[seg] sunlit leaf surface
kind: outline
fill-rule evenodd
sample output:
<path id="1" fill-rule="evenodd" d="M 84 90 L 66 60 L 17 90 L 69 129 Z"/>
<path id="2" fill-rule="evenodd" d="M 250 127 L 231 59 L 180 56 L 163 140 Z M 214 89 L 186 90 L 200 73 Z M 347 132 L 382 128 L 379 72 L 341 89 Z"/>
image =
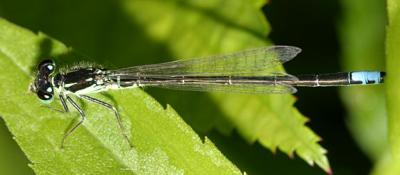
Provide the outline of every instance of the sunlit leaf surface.
<path id="1" fill-rule="evenodd" d="M 148 1 L 106 1 L 101 3 L 97 1 L 83 1 L 68 3 L 57 3 L 51 8 L 36 9 L 42 12 L 30 11 L 33 19 L 40 19 L 40 15 L 52 15 L 60 17 L 30 24 L 30 28 L 39 29 L 52 36 L 77 48 L 84 48 L 83 52 L 89 56 L 77 55 L 73 52 L 67 52 L 64 47 L 50 40 L 44 39 L 37 43 L 24 46 L 13 44 L 16 53 L 24 53 L 19 49 L 32 48 L 42 51 L 31 56 L 32 60 L 21 62 L 17 65 L 27 66 L 24 71 L 27 76 L 31 75 L 35 65 L 40 58 L 57 55 L 61 64 L 72 63 L 82 59 L 96 62 L 112 68 L 169 61 L 175 58 L 188 58 L 229 52 L 271 44 L 265 40 L 269 31 L 269 26 L 259 8 L 264 4 L 257 0 L 251 2 L 242 0 L 234 1 L 168 1 L 150 0 Z M 235 129 L 245 139 L 250 143 L 258 141 L 267 148 L 273 150 L 279 149 L 291 156 L 294 152 L 310 164 L 316 163 L 326 171 L 331 171 L 325 154 L 326 152 L 317 142 L 321 139 L 303 124 L 308 120 L 293 107 L 295 100 L 291 95 L 229 95 L 188 92 L 174 92 L 166 90 L 145 89 L 151 94 L 163 105 L 171 104 L 191 127 L 200 132 L 216 129 L 225 134 L 229 134 Z M 132 117 L 130 124 L 133 140 L 152 137 L 141 132 L 137 125 L 149 125 L 149 122 L 139 121 L 147 114 L 142 112 L 142 106 L 134 103 L 146 103 L 140 100 L 145 96 L 141 90 L 131 90 L 110 93 L 112 102 L 118 105 L 124 116 Z M 112 127 L 114 119 L 106 110 L 94 112 L 96 108 L 91 105 L 84 103 L 85 108 L 93 116 L 86 125 L 90 134 L 95 130 L 102 131 L 104 135 L 121 137 L 117 131 L 109 132 L 105 129 L 101 129 L 102 124 L 89 124 L 92 122 L 104 122 L 105 118 L 110 121 L 107 127 Z M 58 127 L 58 131 L 48 130 L 54 134 L 55 141 L 59 141 L 66 128 L 59 128 L 61 124 L 68 123 L 73 117 L 62 115 L 63 122 L 57 123 L 51 119 L 47 121 Z M 125 106 L 120 102 L 131 98 L 118 98 L 118 95 L 131 97 L 138 94 L 142 94 L 129 103 L 129 107 Z M 42 3 L 36 2 L 35 6 L 50 7 L 51 2 Z M 80 142 L 81 138 L 77 137 L 72 141 Z M 89 8 L 96 2 L 97 8 Z M 36 100 L 34 96 L 30 96 L 31 100 Z M 94 141 L 86 139 L 90 144 Z M 174 142 L 166 139 L 166 143 Z M 110 100 L 109 95 L 105 99 Z"/>
<path id="2" fill-rule="evenodd" d="M 64 149 L 60 149 L 61 139 L 73 119 L 78 117 L 78 113 L 62 113 L 45 108 L 40 104 L 36 96 L 28 93 L 28 87 L 33 75 L 31 69 L 35 67 L 39 58 L 43 57 L 41 43 L 48 42 L 51 47 L 47 56 L 55 57 L 58 62 L 70 56 L 61 56 L 72 52 L 63 45 L 41 34 L 37 35 L 14 25 L 4 20 L 0 20 L 0 30 L 2 34 L 0 38 L 0 71 L 2 83 L 0 85 L 1 92 L 0 112 L 8 127 L 15 136 L 18 143 L 32 163 L 31 166 L 37 174 L 183 174 L 187 172 L 194 174 L 203 174 L 205 170 L 213 174 L 240 174 L 239 170 L 227 160 L 206 137 L 203 141 L 176 113 L 170 106 L 164 108 L 152 98 L 139 89 L 125 91 L 111 92 L 108 101 L 115 104 L 121 112 L 125 126 L 127 127 L 135 147 L 131 149 L 123 138 L 112 113 L 99 106 L 85 104 L 84 107 L 88 117 L 84 124 L 69 137 Z M 97 95 L 96 97 L 107 99 L 107 95 Z"/>

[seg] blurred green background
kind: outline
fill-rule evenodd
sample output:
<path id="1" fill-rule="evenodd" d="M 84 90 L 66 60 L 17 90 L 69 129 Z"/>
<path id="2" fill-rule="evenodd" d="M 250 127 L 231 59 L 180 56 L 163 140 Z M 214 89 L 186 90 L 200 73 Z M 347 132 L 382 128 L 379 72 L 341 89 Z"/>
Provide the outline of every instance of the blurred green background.
<path id="1" fill-rule="evenodd" d="M 384 70 L 384 42 L 386 18 L 385 1 L 373 0 L 340 0 L 273 0 L 261 8 L 271 28 L 270 34 L 243 28 L 256 37 L 265 37 L 266 41 L 271 41 L 276 44 L 294 45 L 302 48 L 303 52 L 294 60 L 284 65 L 286 70 L 292 74 L 322 72 L 330 72 L 372 69 Z M 87 56 L 86 60 L 94 60 L 99 63 L 121 67 L 125 66 L 127 58 L 132 65 L 136 65 L 163 62 L 173 57 L 166 42 L 147 35 L 141 25 L 142 21 L 137 21 L 131 17 L 131 9 L 125 6 L 129 2 L 121 0 L 117 1 L 109 0 L 100 1 L 90 0 L 55 1 L 45 0 L 30 1 L 18 0 L 0 0 L 0 16 L 16 24 L 36 32 L 40 31 L 62 42 Z M 328 156 L 332 168 L 335 174 L 368 174 L 386 153 L 386 116 L 384 108 L 383 87 L 352 87 L 347 89 L 329 88 L 301 88 L 297 94 L 296 106 L 303 114 L 311 119 L 308 126 L 323 139 L 322 145 L 329 151 Z M 196 115 L 201 108 L 196 111 L 188 111 L 187 105 L 197 105 L 209 101 L 203 93 L 176 92 L 154 89 L 145 89 L 162 104 L 170 104 L 183 116 L 190 116 L 190 119 L 184 118 L 201 135 L 207 135 L 228 158 L 241 169 L 250 174 L 326 174 L 317 167 L 310 167 L 296 156 L 291 158 L 281 152 L 273 153 L 258 144 L 250 145 L 235 132 L 231 136 L 227 136 L 216 130 L 210 130 L 211 124 L 202 122 L 207 121 L 198 119 L 207 115 L 207 111 Z M 0 174 L 33 174 L 24 155 L 12 138 L 5 126 L 1 122 L 0 133 Z M 154 10 L 156 15 L 168 15 L 168 12 L 149 7 L 149 10 Z M 218 20 L 225 21 L 210 11 L 205 10 L 201 12 L 214 17 Z M 235 1 L 226 1 L 220 4 L 215 4 L 215 9 L 224 9 L 224 3 L 231 3 Z M 196 7 L 182 5 L 187 10 L 204 10 Z M 191 99 L 198 99 L 199 102 L 187 102 Z M 208 104 L 211 109 L 216 105 Z M 198 37 L 210 37 L 206 35 Z"/>

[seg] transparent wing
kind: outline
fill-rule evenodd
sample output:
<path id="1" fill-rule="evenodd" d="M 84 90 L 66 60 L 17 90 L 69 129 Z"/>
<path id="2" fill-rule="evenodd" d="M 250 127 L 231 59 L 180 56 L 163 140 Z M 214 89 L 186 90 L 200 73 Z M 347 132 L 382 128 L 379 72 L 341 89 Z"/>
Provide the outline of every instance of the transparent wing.
<path id="1" fill-rule="evenodd" d="M 246 93 L 255 94 L 284 93 L 295 93 L 296 89 L 292 86 L 298 79 L 297 77 L 283 73 L 268 73 L 268 75 L 262 76 L 196 76 L 173 76 L 163 75 L 142 77 L 144 78 L 138 80 L 138 77 L 121 76 L 117 81 L 114 78 L 113 82 L 118 84 L 115 86 L 124 87 L 140 86 L 145 87 L 158 87 L 179 90 L 222 92 L 227 93 Z"/>
<path id="2" fill-rule="evenodd" d="M 287 93 L 291 94 L 296 92 L 297 90 L 295 87 L 288 85 L 283 84 L 267 86 L 259 84 L 244 84 L 236 85 L 216 84 L 161 84 L 157 85 L 152 85 L 153 87 L 157 87 L 176 90 L 194 91 L 217 92 L 228 93 L 251 94 L 287 94 Z"/>
<path id="3" fill-rule="evenodd" d="M 230 54 L 183 60 L 169 62 L 157 64 L 137 66 L 109 71 L 111 76 L 123 76 L 136 75 L 140 74 L 141 76 L 152 75 L 233 75 L 247 73 L 253 73 L 262 70 L 268 70 L 268 68 L 273 68 L 282 64 L 294 58 L 297 54 L 301 52 L 301 48 L 290 46 L 274 46 L 270 47 L 265 47 L 242 51 Z"/>

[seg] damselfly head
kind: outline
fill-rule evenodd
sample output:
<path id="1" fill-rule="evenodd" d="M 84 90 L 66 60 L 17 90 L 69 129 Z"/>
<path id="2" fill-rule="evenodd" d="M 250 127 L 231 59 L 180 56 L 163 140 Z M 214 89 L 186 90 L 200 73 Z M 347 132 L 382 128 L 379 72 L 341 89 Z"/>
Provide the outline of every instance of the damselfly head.
<path id="1" fill-rule="evenodd" d="M 53 98 L 54 93 L 53 86 L 52 84 L 50 75 L 54 72 L 55 68 L 55 63 L 51 60 L 43 60 L 38 66 L 38 71 L 35 78 L 34 82 L 30 85 L 30 90 L 35 93 L 36 93 L 39 98 L 43 101 L 48 102 Z"/>

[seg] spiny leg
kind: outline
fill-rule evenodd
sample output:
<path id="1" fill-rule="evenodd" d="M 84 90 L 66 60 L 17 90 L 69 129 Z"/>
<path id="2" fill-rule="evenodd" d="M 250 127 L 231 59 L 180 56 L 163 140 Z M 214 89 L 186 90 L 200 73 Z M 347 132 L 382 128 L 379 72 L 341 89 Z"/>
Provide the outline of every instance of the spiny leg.
<path id="1" fill-rule="evenodd" d="M 62 105 L 65 111 L 65 112 L 69 112 L 69 109 L 64 98 L 62 94 L 59 94 L 59 97 Z"/>
<path id="2" fill-rule="evenodd" d="M 68 112 L 62 109 L 58 109 L 48 105 L 47 104 L 45 105 L 42 104 L 41 107 L 43 107 L 57 112 L 61 113 L 65 113 Z"/>
<path id="3" fill-rule="evenodd" d="M 64 145 L 66 138 L 82 124 L 86 118 L 85 113 L 83 111 L 76 102 L 75 102 L 68 96 L 66 96 L 67 101 L 71 103 L 74 108 L 78 111 L 81 117 L 81 120 L 67 131 L 64 136 L 62 140 L 61 147 L 62 149 L 64 146 Z M 66 109 L 68 109 L 67 107 Z M 64 102 L 65 104 L 65 101 Z"/>
<path id="4" fill-rule="evenodd" d="M 81 95 L 80 97 L 91 102 L 101 105 L 113 111 L 117 119 L 117 121 L 119 125 L 120 129 L 123 134 L 123 135 L 129 144 L 131 148 L 133 146 L 130 140 L 129 139 L 128 134 L 127 136 L 126 131 L 122 123 L 122 121 L 118 112 L 115 107 L 110 104 L 107 103 L 92 97 L 84 95 Z"/>
<path id="5" fill-rule="evenodd" d="M 69 109 L 66 103 L 65 99 L 61 93 L 59 96 L 59 98 L 60 100 L 64 110 L 59 109 L 52 107 L 48 105 L 43 105 L 40 107 L 45 107 L 52 110 L 62 113 L 68 113 L 69 111 Z"/>

